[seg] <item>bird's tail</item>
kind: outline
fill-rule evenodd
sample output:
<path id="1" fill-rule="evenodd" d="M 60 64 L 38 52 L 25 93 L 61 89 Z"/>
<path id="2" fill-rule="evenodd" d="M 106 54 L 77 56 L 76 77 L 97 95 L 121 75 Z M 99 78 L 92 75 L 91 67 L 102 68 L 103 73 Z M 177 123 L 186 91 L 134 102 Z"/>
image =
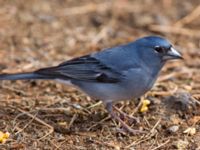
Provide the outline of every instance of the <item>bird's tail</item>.
<path id="1" fill-rule="evenodd" d="M 53 78 L 45 75 L 41 75 L 34 72 L 30 72 L 28 73 L 23 73 L 9 74 L 0 74 L 0 80 L 22 80 L 37 79 L 51 79 Z"/>

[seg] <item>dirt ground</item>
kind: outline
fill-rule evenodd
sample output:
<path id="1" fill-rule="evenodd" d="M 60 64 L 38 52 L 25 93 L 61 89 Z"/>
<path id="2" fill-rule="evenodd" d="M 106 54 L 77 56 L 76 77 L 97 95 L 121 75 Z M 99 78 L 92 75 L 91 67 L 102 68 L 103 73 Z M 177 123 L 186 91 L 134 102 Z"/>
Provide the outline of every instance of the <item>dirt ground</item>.
<path id="1" fill-rule="evenodd" d="M 187 149 L 196 150 L 200 150 L 200 69 L 200 0 L 137 0 L 109 0 L 22 0 L 0 0 L 0 73 L 8 73 L 26 71 L 30 71 L 42 67 L 56 65 L 65 60 L 78 56 L 101 50 L 101 49 L 132 41 L 140 37 L 148 35 L 160 35 L 168 38 L 183 55 L 184 61 L 174 61 L 167 64 L 163 69 L 160 78 L 151 91 L 146 96 L 151 102 L 147 112 L 142 113 L 140 109 L 135 109 L 138 105 L 138 101 L 134 100 L 125 102 L 121 102 L 115 105 L 128 114 L 132 114 L 135 108 L 134 116 L 139 119 L 139 123 L 127 122 L 135 129 L 142 129 L 147 131 L 145 134 L 131 135 L 127 133 L 121 132 L 119 123 L 111 119 L 102 104 L 91 99 L 82 93 L 73 88 L 50 81 L 0 81 L 0 131 L 10 133 L 9 137 L 4 143 L 0 144 L 0 149 L 25 149 L 29 150 L 44 149 L 61 149 L 59 150 L 79 149 L 83 150 L 88 149 L 109 149 L 156 150 L 161 149 L 168 150 L 177 149 L 182 150 Z"/>

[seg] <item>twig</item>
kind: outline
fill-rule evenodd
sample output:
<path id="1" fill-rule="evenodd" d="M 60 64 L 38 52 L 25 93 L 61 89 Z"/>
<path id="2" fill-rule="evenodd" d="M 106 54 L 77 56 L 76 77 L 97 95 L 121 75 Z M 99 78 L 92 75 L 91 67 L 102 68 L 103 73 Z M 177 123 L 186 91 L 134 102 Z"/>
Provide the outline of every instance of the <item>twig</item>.
<path id="1" fill-rule="evenodd" d="M 169 138 L 167 141 L 163 143 L 152 149 L 152 150 L 156 150 L 160 148 L 161 147 L 162 147 L 171 141 L 170 140 Z"/>
<path id="2" fill-rule="evenodd" d="M 61 148 L 51 140 L 50 139 L 46 139 L 54 146 L 55 146 L 55 149 L 57 150 L 61 150 Z"/>
<path id="3" fill-rule="evenodd" d="M 178 86 L 176 85 L 173 90 L 167 91 L 154 91 L 150 92 L 151 95 L 164 96 L 169 96 L 174 94 L 174 92 L 175 94 L 178 89 Z"/>
<path id="4" fill-rule="evenodd" d="M 200 37 L 200 31 L 198 30 L 194 30 L 186 28 L 173 26 L 169 26 L 157 25 L 151 25 L 147 28 L 149 28 L 149 30 L 156 32 L 158 32 L 169 33 L 182 35 L 194 37 Z"/>
<path id="5" fill-rule="evenodd" d="M 30 113 L 23 110 L 19 108 L 18 109 L 19 111 L 23 113 L 32 118 L 34 118 L 34 120 L 44 125 L 45 126 L 46 126 L 50 129 L 48 133 L 42 137 L 37 140 L 40 140 L 46 137 L 52 133 L 53 133 L 54 129 L 52 126 L 43 121 L 37 117 L 31 114 Z"/>
<path id="6" fill-rule="evenodd" d="M 64 11 L 59 11 L 54 13 L 59 15 L 57 16 L 70 16 L 81 15 L 93 12 L 105 12 L 107 10 L 122 10 L 126 12 L 132 12 L 130 13 L 137 12 L 141 12 L 141 8 L 137 5 L 136 4 L 132 5 L 128 4 L 130 3 L 126 3 L 119 1 L 106 1 L 108 2 L 100 3 L 91 3 L 81 6 L 72 7 L 64 9 Z"/>
<path id="7" fill-rule="evenodd" d="M 123 111 L 123 110 L 118 108 L 115 106 L 112 107 L 117 111 L 117 112 L 125 117 L 130 118 L 128 119 L 135 120 L 137 122 L 139 122 L 139 118 L 135 117 L 124 112 Z"/>
<path id="8" fill-rule="evenodd" d="M 14 134 L 16 135 L 23 131 L 32 123 L 35 118 L 37 114 L 37 112 L 33 117 L 22 129 L 18 130 L 19 131 Z"/>
<path id="9" fill-rule="evenodd" d="M 173 78 L 181 76 L 185 74 L 189 74 L 185 72 L 172 72 L 172 73 L 164 75 L 158 78 L 158 82 L 162 82 L 170 79 Z"/>
<path id="10" fill-rule="evenodd" d="M 93 128 L 99 124 L 100 124 L 107 120 L 108 119 L 110 119 L 110 116 L 108 116 L 106 117 L 93 125 L 88 128 L 87 131 L 89 131 Z"/>
<path id="11" fill-rule="evenodd" d="M 104 145 L 105 146 L 114 148 L 116 150 L 120 150 L 120 146 L 116 145 L 118 144 L 104 142 L 99 141 L 95 140 L 92 140 L 92 142 L 93 142 L 100 145 Z"/>
<path id="12" fill-rule="evenodd" d="M 134 116 L 135 113 L 139 111 L 140 107 L 141 107 L 143 102 L 143 98 L 141 98 L 139 103 L 136 107 L 131 114 L 131 116 Z"/>
<path id="13" fill-rule="evenodd" d="M 59 143 L 59 146 L 55 145 L 58 147 L 54 150 L 60 150 L 62 148 L 60 148 L 67 140 L 62 141 L 64 142 Z"/>
<path id="14" fill-rule="evenodd" d="M 62 112 L 69 113 L 70 115 L 70 110 L 64 107 L 60 107 L 56 108 L 36 108 L 36 110 L 41 111 L 47 111 L 53 113 L 57 113 Z"/>
<path id="15" fill-rule="evenodd" d="M 102 104 L 102 101 L 100 101 L 96 103 L 87 107 L 87 109 L 89 109 L 93 108 Z"/>
<path id="16" fill-rule="evenodd" d="M 77 115 L 75 113 L 70 121 L 68 128 L 69 130 L 70 128 L 73 124 L 77 117 Z"/>
<path id="17" fill-rule="evenodd" d="M 153 134 L 151 136 L 148 136 L 147 138 L 146 135 L 142 136 L 141 138 L 136 141 L 132 142 L 132 143 L 125 147 L 127 149 L 130 149 L 130 147 L 137 145 L 152 138 L 151 137 L 155 136 Z M 146 138 L 145 137 L 146 137 Z"/>
<path id="18" fill-rule="evenodd" d="M 198 17 L 200 16 L 200 5 L 198 5 L 193 11 L 186 16 L 181 19 L 174 24 L 174 25 L 178 27 L 179 26 L 180 27 L 186 24 L 188 24 L 194 20 L 198 18 L 199 19 Z"/>
<path id="19" fill-rule="evenodd" d="M 72 8 L 66 8 L 64 11 L 57 13 L 61 15 L 59 16 L 64 16 L 75 15 L 79 15 L 88 13 L 96 11 L 104 11 L 108 9 L 111 5 L 111 3 L 110 2 L 107 2 L 99 4 L 91 3 L 86 5 L 74 7 Z"/>
<path id="20" fill-rule="evenodd" d="M 22 95 L 23 96 L 29 96 L 31 95 L 27 94 L 28 93 L 22 90 L 16 89 L 13 87 L 7 86 L 4 84 L 2 85 L 3 89 L 8 89 L 6 90 L 15 91 L 13 92 L 18 93 Z"/>
<path id="21" fill-rule="evenodd" d="M 124 148 L 130 149 L 130 147 L 137 145 L 141 143 L 150 139 L 151 139 L 151 137 L 155 136 L 155 132 L 154 132 L 156 127 L 158 126 L 161 120 L 162 119 L 159 119 L 150 131 L 149 133 L 143 136 L 138 140 L 133 142 Z"/>
<path id="22" fill-rule="evenodd" d="M 200 94 L 193 94 L 193 98 L 198 99 L 196 100 L 200 100 Z"/>
<path id="23" fill-rule="evenodd" d="M 151 130 L 150 132 L 153 133 L 154 132 L 156 127 L 160 124 L 161 120 L 161 118 L 159 118 L 159 119 L 152 129 Z"/>
<path id="24" fill-rule="evenodd" d="M 144 115 L 144 119 L 148 126 L 151 127 L 150 123 L 149 122 Z"/>

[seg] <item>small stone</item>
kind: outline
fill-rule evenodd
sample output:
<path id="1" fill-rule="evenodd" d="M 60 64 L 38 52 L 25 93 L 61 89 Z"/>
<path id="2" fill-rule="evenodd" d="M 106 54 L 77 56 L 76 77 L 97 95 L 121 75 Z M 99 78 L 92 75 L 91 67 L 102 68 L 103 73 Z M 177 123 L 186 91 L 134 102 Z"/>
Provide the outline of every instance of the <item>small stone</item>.
<path id="1" fill-rule="evenodd" d="M 192 127 L 190 127 L 186 129 L 183 133 L 188 134 L 192 136 L 192 135 L 196 134 L 196 128 Z"/>
<path id="2" fill-rule="evenodd" d="M 181 139 L 177 141 L 175 145 L 178 150 L 182 150 L 187 149 L 187 148 L 189 144 L 190 143 L 186 140 L 181 140 Z"/>
<path id="3" fill-rule="evenodd" d="M 178 131 L 179 130 L 179 126 L 178 125 L 174 125 L 170 127 L 169 126 L 168 130 L 170 133 L 174 133 Z"/>

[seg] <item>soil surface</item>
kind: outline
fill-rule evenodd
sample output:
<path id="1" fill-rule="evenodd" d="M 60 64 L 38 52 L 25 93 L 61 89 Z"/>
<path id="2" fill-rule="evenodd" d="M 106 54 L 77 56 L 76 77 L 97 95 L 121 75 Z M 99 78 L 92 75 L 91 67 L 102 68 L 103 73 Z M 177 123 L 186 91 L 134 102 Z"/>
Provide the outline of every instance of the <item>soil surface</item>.
<path id="1" fill-rule="evenodd" d="M 200 53 L 200 4 L 199 0 L 142 0 L 138 1 L 134 0 L 89 0 L 0 0 L 0 73 L 7 73 L 32 71 L 41 67 L 56 65 L 63 61 L 79 56 L 117 45 L 127 43 L 143 36 L 150 35 L 158 35 L 163 36 L 170 40 L 183 55 L 184 60 L 178 61 L 171 61 L 164 67 L 158 80 L 152 90 L 145 95 L 145 99 L 147 99 L 151 102 L 146 112 L 140 112 L 139 100 L 134 100 L 116 103 L 116 106 L 128 114 L 137 117 L 139 121 L 136 123 L 126 119 L 124 120 L 134 129 L 140 129 L 146 131 L 144 134 L 134 135 L 124 132 L 118 122 L 110 118 L 103 104 L 88 97 L 84 94 L 69 86 L 67 86 L 51 81 L 0 81 L 0 131 L 4 133 L 7 132 L 11 135 L 4 143 L 0 144 L 0 149 L 24 149 L 65 150 L 107 149 L 156 150 L 161 149 L 168 150 L 177 149 L 182 150 L 187 149 L 196 150 L 200 150 Z"/>

